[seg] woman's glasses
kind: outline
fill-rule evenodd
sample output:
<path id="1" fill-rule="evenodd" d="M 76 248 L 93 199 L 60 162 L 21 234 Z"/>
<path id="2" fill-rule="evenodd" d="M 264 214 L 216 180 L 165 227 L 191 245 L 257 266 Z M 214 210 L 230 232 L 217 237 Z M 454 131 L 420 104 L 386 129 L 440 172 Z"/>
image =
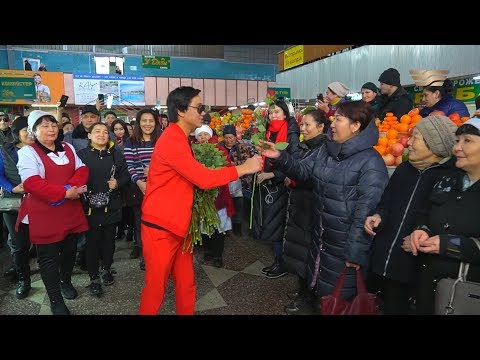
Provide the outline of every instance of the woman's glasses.
<path id="1" fill-rule="evenodd" d="M 196 108 L 198 113 L 198 114 L 202 114 L 205 111 L 206 107 L 205 105 L 193 106 L 189 105 L 189 107 Z"/>

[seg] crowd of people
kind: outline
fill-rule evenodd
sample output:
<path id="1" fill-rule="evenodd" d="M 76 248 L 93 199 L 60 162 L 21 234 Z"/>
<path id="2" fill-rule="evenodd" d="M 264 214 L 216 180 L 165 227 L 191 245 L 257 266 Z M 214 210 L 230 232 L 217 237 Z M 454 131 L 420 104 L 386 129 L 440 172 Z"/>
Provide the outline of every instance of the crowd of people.
<path id="1" fill-rule="evenodd" d="M 234 125 L 224 125 L 220 140 L 211 127 L 198 89 L 184 85 L 170 92 L 167 99 L 168 114 L 160 114 L 154 109 L 143 109 L 138 112 L 132 129 L 112 111 L 102 112 L 103 104 L 87 105 L 81 109 L 81 122 L 74 128 L 69 116 L 60 109 L 57 117 L 39 110 L 15 119 L 11 125 L 8 114 L 0 113 L 0 185 L 8 196 L 22 198 L 19 209 L 2 213 L 8 229 L 14 270 L 18 278 L 17 299 L 28 297 L 30 287 L 29 253 L 33 243 L 53 314 L 71 314 L 64 301 L 78 297 L 71 280 L 74 263 L 82 263 L 90 278 L 89 292 L 93 296 L 103 296 L 103 287 L 115 283 L 112 265 L 116 239 L 128 235 L 133 242 L 130 258 L 139 258 L 139 269 L 145 272 L 145 283 L 141 296 L 139 315 L 157 314 L 162 304 L 169 276 L 175 283 L 176 314 L 193 314 L 196 296 L 193 254 L 183 248 L 191 218 L 194 189 L 220 188 L 215 206 L 220 222 L 212 236 L 204 238 L 204 261 L 220 268 L 224 266 L 223 251 L 226 232 L 242 237 L 242 215 L 247 192 L 253 195 L 251 237 L 272 244 L 272 264 L 261 270 L 268 279 L 277 279 L 290 273 L 298 277 L 298 289 L 284 289 L 291 301 L 285 308 L 286 314 L 316 314 L 321 312 L 321 298 L 331 294 L 342 272 L 346 274 L 341 294 L 344 299 L 352 299 L 357 293 L 356 271 L 363 271 L 370 292 L 377 292 L 383 314 L 411 314 L 413 301 L 417 314 L 433 314 L 436 283 L 442 278 L 456 276 L 460 262 L 471 262 L 471 279 L 480 278 L 480 251 L 471 238 L 480 238 L 480 228 L 474 220 L 475 207 L 478 202 L 480 171 L 480 112 L 458 128 L 447 116 L 455 112 L 463 116 L 470 116 L 464 104 L 452 97 L 452 84 L 448 80 L 424 88 L 422 115 L 408 141 L 409 157 L 389 177 L 385 163 L 374 147 L 380 134 L 374 120 L 390 112 L 399 117 L 413 109 L 413 101 L 400 83 L 400 75 L 396 69 L 390 68 L 379 75 L 379 87 L 368 81 L 361 88 L 362 101 L 348 99 L 349 88 L 341 82 L 333 81 L 318 99 L 316 109 L 307 111 L 297 122 L 292 105 L 278 98 L 268 107 L 265 137 L 256 145 L 238 135 Z M 194 158 L 191 142 L 216 144 L 229 165 L 217 169 L 207 168 Z M 286 150 L 277 150 L 276 144 L 288 142 Z"/>

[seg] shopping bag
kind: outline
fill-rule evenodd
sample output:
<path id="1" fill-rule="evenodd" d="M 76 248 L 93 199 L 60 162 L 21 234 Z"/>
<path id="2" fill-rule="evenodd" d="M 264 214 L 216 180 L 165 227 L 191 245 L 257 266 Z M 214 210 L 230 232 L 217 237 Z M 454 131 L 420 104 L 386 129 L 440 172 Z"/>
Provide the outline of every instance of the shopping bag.
<path id="1" fill-rule="evenodd" d="M 321 300 L 320 305 L 321 315 L 376 315 L 380 312 L 375 294 L 368 293 L 366 287 L 361 270 L 356 270 L 357 295 L 350 301 L 345 300 L 341 298 L 341 292 L 346 274 L 346 267 L 341 274 L 331 295 L 324 296 Z"/>
<path id="2" fill-rule="evenodd" d="M 466 280 L 470 264 L 462 262 L 460 265 L 459 271 L 457 279 L 445 278 L 440 280 L 437 285 L 435 293 L 435 315 L 480 315 L 480 283 Z M 480 243 L 476 238 L 471 238 L 475 243 L 480 251 Z"/>

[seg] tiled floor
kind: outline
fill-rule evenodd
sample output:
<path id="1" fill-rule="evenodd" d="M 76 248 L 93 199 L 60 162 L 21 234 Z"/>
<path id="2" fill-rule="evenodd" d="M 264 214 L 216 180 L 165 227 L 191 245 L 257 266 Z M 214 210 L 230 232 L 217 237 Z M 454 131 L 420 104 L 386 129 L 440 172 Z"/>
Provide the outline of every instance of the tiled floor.
<path id="1" fill-rule="evenodd" d="M 272 262 L 272 250 L 269 244 L 260 242 L 246 236 L 242 237 L 227 236 L 225 244 L 224 259 L 224 268 L 217 268 L 203 263 L 203 251 L 200 247 L 195 249 L 195 266 L 197 289 L 197 297 L 195 314 L 202 315 L 284 315 L 283 308 L 288 303 L 287 292 L 296 288 L 296 276 L 288 275 L 278 279 L 269 279 L 262 275 L 260 269 Z M 138 311 L 140 295 L 144 280 L 144 273 L 138 267 L 138 259 L 132 260 L 128 258 L 133 243 L 120 240 L 117 245 L 113 266 L 117 272 L 116 281 L 112 286 L 104 287 L 104 295 L 100 298 L 90 296 L 85 286 L 89 284 L 88 274 L 76 267 L 72 281 L 79 293 L 79 298 L 65 301 L 73 315 L 135 315 Z M 0 251 L 0 314 L 31 315 L 50 315 L 49 301 L 39 274 L 36 259 L 31 260 L 32 272 L 32 290 L 27 298 L 20 300 L 15 298 L 16 284 L 1 276 L 11 263 L 11 257 L 4 247 Z M 171 281 L 168 286 L 164 302 L 159 314 L 164 315 L 175 314 L 174 289 Z"/>

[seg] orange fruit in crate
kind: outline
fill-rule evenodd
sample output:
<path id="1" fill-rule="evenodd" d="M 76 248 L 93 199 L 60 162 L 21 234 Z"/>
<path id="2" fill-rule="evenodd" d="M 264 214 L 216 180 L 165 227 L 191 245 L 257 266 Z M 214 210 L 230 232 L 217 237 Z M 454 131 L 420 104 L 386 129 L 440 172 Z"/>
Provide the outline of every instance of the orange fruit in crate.
<path id="1" fill-rule="evenodd" d="M 461 117 L 460 121 L 462 122 L 460 123 L 463 123 L 468 120 L 469 120 L 469 117 L 467 116 L 463 116 L 465 117 Z"/>
<path id="2" fill-rule="evenodd" d="M 400 118 L 400 123 L 409 124 L 412 120 L 410 116 L 406 114 L 404 115 Z"/>
<path id="3" fill-rule="evenodd" d="M 398 131 L 394 129 L 391 129 L 387 131 L 386 136 L 389 139 L 397 139 L 398 135 Z"/>
<path id="4" fill-rule="evenodd" d="M 409 127 L 409 124 L 405 123 L 401 123 L 396 126 L 396 130 L 399 132 L 407 132 Z"/>
<path id="5" fill-rule="evenodd" d="M 388 142 L 388 138 L 384 136 L 380 136 L 382 137 L 379 137 L 378 142 L 377 144 L 381 146 L 387 146 Z"/>
<path id="6" fill-rule="evenodd" d="M 419 122 L 421 119 L 422 121 L 422 116 L 417 114 L 418 115 L 411 116 L 411 123 L 415 124 Z"/>
<path id="7" fill-rule="evenodd" d="M 408 112 L 408 114 L 411 118 L 412 117 L 416 115 L 419 115 L 420 110 L 418 108 L 414 108 Z"/>

